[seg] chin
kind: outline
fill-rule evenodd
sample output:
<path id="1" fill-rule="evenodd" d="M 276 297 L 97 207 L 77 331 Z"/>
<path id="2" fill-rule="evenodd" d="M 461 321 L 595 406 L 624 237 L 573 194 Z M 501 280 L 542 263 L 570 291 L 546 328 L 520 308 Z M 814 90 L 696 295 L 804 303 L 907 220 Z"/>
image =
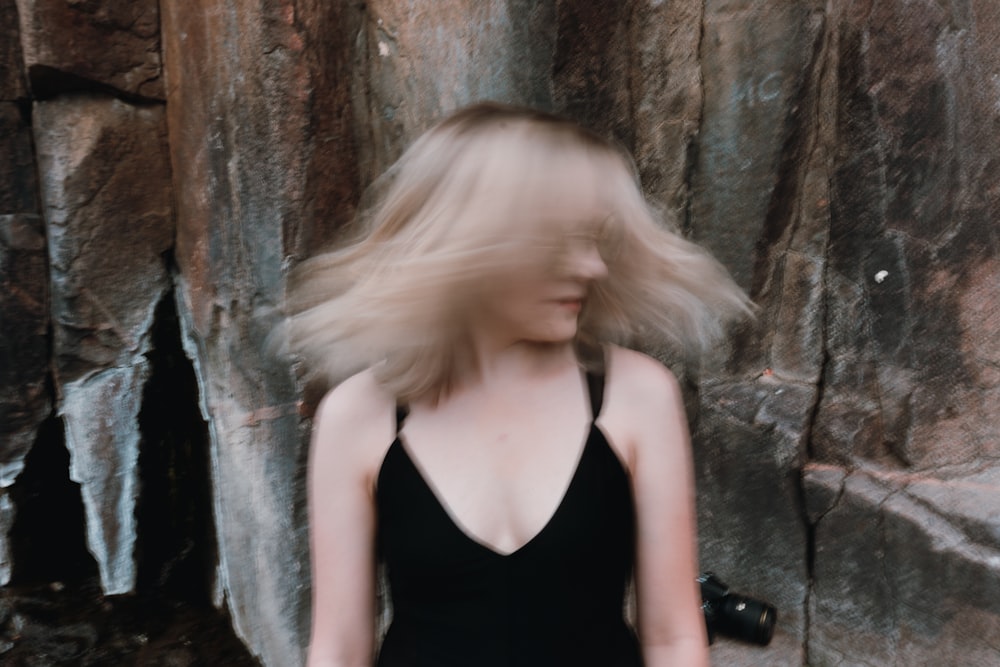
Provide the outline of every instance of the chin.
<path id="1" fill-rule="evenodd" d="M 546 331 L 545 335 L 541 336 L 539 342 L 558 344 L 570 343 L 574 341 L 578 333 L 578 329 L 575 323 L 568 325 L 561 323 L 558 325 L 553 326 Z"/>

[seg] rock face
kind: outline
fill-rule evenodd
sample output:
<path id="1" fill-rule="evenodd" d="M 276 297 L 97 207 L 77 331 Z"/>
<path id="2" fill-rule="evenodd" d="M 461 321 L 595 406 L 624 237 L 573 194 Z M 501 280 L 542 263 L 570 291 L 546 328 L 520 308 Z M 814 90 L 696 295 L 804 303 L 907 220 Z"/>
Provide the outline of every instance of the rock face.
<path id="1" fill-rule="evenodd" d="M 15 510 L 7 491 L 22 471 L 25 457 L 35 440 L 39 424 L 52 408 L 46 385 L 48 373 L 48 290 L 45 236 L 38 204 L 38 188 L 29 117 L 25 112 L 26 88 L 22 74 L 23 64 L 18 47 L 17 14 L 12 0 L 0 0 L 0 157 L 0 258 L 0 380 L 0 584 L 6 584 L 12 574 L 7 534 L 13 523 Z"/>
<path id="2" fill-rule="evenodd" d="M 35 103 L 34 121 L 49 253 L 56 376 L 61 398 L 58 409 L 66 425 L 66 443 L 71 455 L 71 478 L 80 484 L 87 516 L 88 546 L 98 563 L 105 593 L 123 593 L 132 590 L 135 574 L 133 551 L 139 429 L 137 419 L 148 368 L 149 339 L 155 307 L 168 291 L 170 282 L 163 255 L 173 243 L 173 220 L 163 107 L 139 108 L 96 94 Z"/>
<path id="3" fill-rule="evenodd" d="M 215 522 L 218 542 L 218 601 L 227 603 L 237 632 L 267 665 L 296 664 L 302 660 L 308 617 L 308 562 L 303 500 L 305 428 L 298 409 L 298 390 L 288 361 L 269 355 L 268 339 L 283 298 L 283 276 L 291 257 L 302 256 L 323 242 L 330 230 L 350 217 L 358 182 L 347 83 L 347 35 L 337 32 L 361 21 L 351 7 L 273 5 L 233 12 L 227 2 L 207 2 L 195 13 L 187 2 L 162 2 L 166 73 L 169 86 L 167 109 L 178 218 L 179 305 L 185 348 L 193 361 L 200 388 L 203 413 L 210 430 Z"/>
<path id="4" fill-rule="evenodd" d="M 810 450 L 815 460 L 842 467 L 840 482 L 825 468 L 807 469 L 806 499 L 826 509 L 810 514 L 816 536 L 808 655 L 818 663 L 897 664 L 932 663 L 991 664 L 1000 659 L 1000 649 L 989 639 L 1000 633 L 1000 610 L 994 597 L 1000 585 L 1000 542 L 997 535 L 998 463 L 998 329 L 1000 324 L 997 217 L 1000 195 L 989 174 L 996 168 L 1000 138 L 990 129 L 998 120 L 995 89 L 981 84 L 1000 70 L 1000 58 L 992 47 L 1000 36 L 1000 13 L 993 2 L 953 4 L 886 2 L 841 7 L 828 17 L 832 59 L 836 66 L 836 103 L 828 107 L 836 126 L 837 148 L 830 176 L 832 196 L 825 325 L 825 361 Z"/>
<path id="5" fill-rule="evenodd" d="M 832 18 L 839 48 L 838 135 L 842 146 L 831 184 L 836 194 L 830 249 L 832 299 L 828 319 L 830 360 L 825 377 L 824 399 L 817 416 L 815 450 L 823 460 L 846 462 L 858 456 L 890 465 L 922 469 L 997 461 L 1000 433 L 995 410 L 1000 382 L 995 366 L 1000 350 L 995 333 L 1000 319 L 994 294 L 999 281 L 995 217 L 1000 203 L 989 175 L 996 165 L 997 133 L 983 129 L 997 120 L 996 94 L 970 81 L 999 70 L 1000 58 L 991 47 L 998 37 L 997 10 L 991 3 L 974 3 L 948 11 L 929 2 L 924 12 L 905 11 L 904 3 L 881 3 L 866 12 L 844 12 Z"/>
<path id="6" fill-rule="evenodd" d="M 194 365 L 209 435 L 218 554 L 216 603 L 229 607 L 236 631 L 265 665 L 295 664 L 307 640 L 308 584 L 303 478 L 309 395 L 268 344 L 289 267 L 327 242 L 350 220 L 363 193 L 414 137 L 443 113 L 481 98 L 495 99 L 559 110 L 614 137 L 633 152 L 644 188 L 673 224 L 712 249 L 759 304 L 758 320 L 739 327 L 721 351 L 702 360 L 680 359 L 667 348 L 649 350 L 674 365 L 685 383 L 696 451 L 702 563 L 738 591 L 775 603 L 780 619 L 774 642 L 764 650 L 722 640 L 712 648 L 715 664 L 758 665 L 994 664 L 1000 661 L 1000 523 L 1000 338 L 1000 212 L 998 106 L 1000 7 L 990 0 L 809 0 L 789 4 L 756 0 L 632 0 L 616 3 L 519 0 L 337 3 L 315 1 L 231 4 L 219 0 L 68 3 L 0 0 L 0 280 L 1 421 L 0 530 L 15 511 L 6 494 L 53 403 L 65 420 L 67 439 L 88 510 L 88 531 L 107 592 L 128 591 L 134 572 L 137 425 L 155 308 L 172 284 L 160 254 L 173 249 L 184 348 Z M 51 365 L 57 397 L 46 388 Z"/>
<path id="7" fill-rule="evenodd" d="M 1000 607 L 1000 577 L 997 572 L 1000 538 L 996 517 L 1000 515 L 1000 495 L 996 491 L 1000 468 L 960 477 L 934 477 L 881 470 L 859 470 L 851 472 L 826 464 L 809 464 L 804 476 L 811 521 L 817 526 L 814 582 L 808 610 L 814 621 L 810 638 L 810 653 L 820 665 L 845 659 L 852 664 L 995 664 L 998 655 L 995 640 Z"/>
<path id="8" fill-rule="evenodd" d="M 443 113 L 481 99 L 503 100 L 545 107 L 551 106 L 550 78 L 555 33 L 553 0 L 508 0 L 481 3 L 470 0 L 443 0 L 431 6 L 392 0 L 376 0 L 365 5 L 365 20 L 357 35 L 353 96 L 362 141 L 359 145 L 364 185 L 370 182 L 392 164 L 406 146 Z"/>
<path id="9" fill-rule="evenodd" d="M 25 61 L 35 94 L 46 96 L 71 89 L 90 89 L 96 84 L 130 95 L 163 99 L 160 59 L 158 3 L 154 0 L 105 0 L 68 2 L 57 0 L 17 0 L 21 27 L 21 42 Z"/>

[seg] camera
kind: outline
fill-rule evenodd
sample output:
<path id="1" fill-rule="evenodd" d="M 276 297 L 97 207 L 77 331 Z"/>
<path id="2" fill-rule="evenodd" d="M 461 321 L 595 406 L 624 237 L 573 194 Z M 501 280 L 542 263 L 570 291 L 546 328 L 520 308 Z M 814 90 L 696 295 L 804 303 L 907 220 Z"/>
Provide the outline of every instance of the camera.
<path id="1" fill-rule="evenodd" d="M 713 643 L 716 633 L 736 639 L 764 646 L 768 645 L 772 638 L 776 621 L 776 609 L 766 602 L 734 593 L 713 572 L 706 572 L 699 575 L 697 579 L 701 589 L 702 606 L 708 633 L 709 643 Z"/>

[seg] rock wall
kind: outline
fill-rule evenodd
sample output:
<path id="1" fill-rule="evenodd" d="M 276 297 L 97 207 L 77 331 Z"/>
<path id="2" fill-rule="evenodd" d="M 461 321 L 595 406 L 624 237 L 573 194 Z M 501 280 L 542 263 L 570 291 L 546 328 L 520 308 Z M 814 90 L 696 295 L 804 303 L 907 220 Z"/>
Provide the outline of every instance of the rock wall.
<path id="1" fill-rule="evenodd" d="M 49 352 L 45 336 L 49 324 L 46 243 L 39 203 L 38 185 L 22 56 L 19 45 L 16 7 L 12 0 L 0 0 L 0 157 L 0 249 L 0 364 L 0 583 L 10 579 L 12 563 L 7 535 L 14 521 L 15 509 L 8 492 L 23 469 L 24 460 L 36 437 L 39 425 L 50 411 L 52 397 L 46 382 L 48 376 Z"/>
<path id="2" fill-rule="evenodd" d="M 997 170 L 1000 151 L 1000 8 L 990 0 L 807 0 L 790 4 L 754 0 L 631 0 L 615 3 L 527 0 L 336 3 L 284 0 L 246 2 L 237 10 L 219 0 L 69 3 L 0 0 L 0 277 L 0 407 L 0 529 L 10 525 L 16 510 L 6 494 L 52 405 L 63 418 L 73 471 L 86 503 L 88 536 L 107 594 L 130 590 L 134 576 L 137 425 L 156 305 L 173 289 L 211 440 L 212 509 L 218 544 L 216 596 L 249 648 L 268 666 L 299 663 L 307 629 L 308 575 L 302 487 L 306 431 L 302 386 L 267 346 L 288 267 L 326 242 L 349 220 L 363 191 L 421 130 L 446 111 L 481 98 L 499 99 L 559 110 L 614 136 L 633 152 L 648 195 L 688 234 L 711 248 L 759 304 L 758 320 L 735 331 L 725 348 L 705 360 L 679 360 L 666 349 L 652 351 L 675 365 L 687 386 L 696 451 L 702 563 L 740 591 L 773 601 L 781 619 L 775 641 L 765 650 L 722 641 L 712 648 L 715 664 L 778 665 L 994 664 L 1000 657 L 1000 510 L 1000 343 Z M 0 530 L 0 574 L 8 579 L 12 565 Z"/>

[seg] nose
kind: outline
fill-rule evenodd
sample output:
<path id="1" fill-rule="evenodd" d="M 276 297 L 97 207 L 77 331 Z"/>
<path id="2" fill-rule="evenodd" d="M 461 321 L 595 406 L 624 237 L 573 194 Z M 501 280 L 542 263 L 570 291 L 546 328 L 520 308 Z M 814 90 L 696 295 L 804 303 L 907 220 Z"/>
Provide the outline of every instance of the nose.
<path id="1" fill-rule="evenodd" d="M 602 279 L 608 275 L 608 267 L 601 255 L 597 242 L 589 241 L 573 243 L 569 249 L 567 260 L 567 267 L 571 276 L 576 279 L 590 281 Z"/>

